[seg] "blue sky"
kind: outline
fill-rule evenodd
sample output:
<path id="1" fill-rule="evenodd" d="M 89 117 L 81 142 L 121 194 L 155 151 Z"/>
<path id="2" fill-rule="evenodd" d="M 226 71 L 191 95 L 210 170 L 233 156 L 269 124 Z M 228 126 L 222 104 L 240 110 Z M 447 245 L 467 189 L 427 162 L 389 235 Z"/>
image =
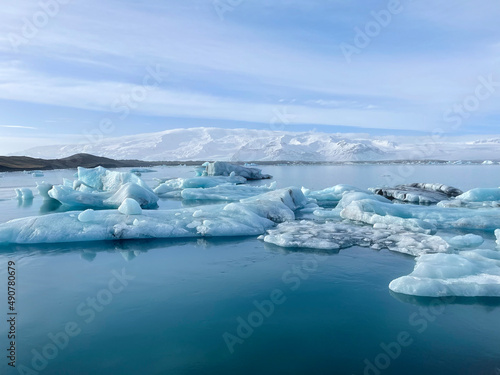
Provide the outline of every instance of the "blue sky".
<path id="1" fill-rule="evenodd" d="M 451 135 L 478 134 L 497 134 L 500 116 L 500 60 L 500 7 L 497 1 L 394 0 L 388 1 L 320 0 L 193 0 L 139 1 L 51 0 L 31 1 L 21 0 L 4 4 L 0 19 L 0 155 L 38 145 L 81 141 L 89 133 L 109 137 L 184 127 L 210 126 L 244 128 L 357 132 L 376 134 L 422 134 L 439 128 Z M 491 88 L 479 87 L 485 80 L 494 83 Z M 358 29 L 366 35 L 360 39 Z M 345 52 L 356 50 L 346 58 Z"/>

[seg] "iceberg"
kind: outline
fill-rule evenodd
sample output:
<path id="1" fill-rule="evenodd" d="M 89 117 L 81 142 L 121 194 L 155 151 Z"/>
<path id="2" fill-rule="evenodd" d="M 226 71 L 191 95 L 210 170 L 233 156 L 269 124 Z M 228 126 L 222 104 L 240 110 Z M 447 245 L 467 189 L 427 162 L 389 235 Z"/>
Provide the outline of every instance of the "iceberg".
<path id="1" fill-rule="evenodd" d="M 135 174 L 150 173 L 156 172 L 156 170 L 145 168 L 134 168 L 130 169 L 130 172 Z"/>
<path id="2" fill-rule="evenodd" d="M 36 171 L 31 171 L 31 175 L 34 177 L 43 177 L 44 175 L 44 173 L 43 172 L 39 170 L 34 170 Z"/>
<path id="3" fill-rule="evenodd" d="M 55 186 L 48 191 L 48 196 L 72 208 L 96 208 L 100 209 L 111 208 L 117 208 L 125 199 L 130 198 L 134 199 L 139 203 L 141 207 L 149 209 L 157 207 L 158 196 L 153 192 L 134 183 L 126 183 L 117 190 L 114 194 L 111 192 L 84 192 L 60 185 Z"/>
<path id="4" fill-rule="evenodd" d="M 349 192 L 362 192 L 366 193 L 367 191 L 358 188 L 350 185 L 340 184 L 332 187 L 317 191 L 312 191 L 302 186 L 302 191 L 306 197 L 315 199 L 318 203 L 337 204 L 341 200 L 344 193 Z"/>
<path id="5" fill-rule="evenodd" d="M 138 202 L 135 200 L 131 198 L 126 198 L 121 204 L 118 208 L 119 212 L 125 215 L 141 215 L 142 213 L 142 209 Z"/>
<path id="6" fill-rule="evenodd" d="M 460 236 L 456 236 L 452 238 L 447 241 L 450 245 L 457 249 L 463 249 L 476 248 L 480 246 L 484 243 L 484 238 L 480 236 L 472 234 L 466 234 L 468 235 Z"/>
<path id="7" fill-rule="evenodd" d="M 36 182 L 36 186 L 40 196 L 45 200 L 48 200 L 53 199 L 49 196 L 48 192 L 53 188 L 53 185 L 44 181 L 41 183 Z"/>
<path id="8" fill-rule="evenodd" d="M 107 207 L 104 201 L 113 194 L 109 192 L 82 192 L 63 185 L 57 185 L 51 188 L 48 192 L 49 197 L 58 201 L 61 203 L 76 209 L 80 208 L 89 207 L 98 208 L 102 209 Z"/>
<path id="9" fill-rule="evenodd" d="M 494 233 L 496 238 L 496 242 L 499 247 L 500 245 L 500 229 L 496 229 Z"/>
<path id="10" fill-rule="evenodd" d="M 128 213 L 139 211 L 127 200 L 122 210 L 108 210 L 56 213 L 40 216 L 12 220 L 6 223 L 0 224 L 0 243 L 29 244 L 133 239 L 158 238 L 241 236 L 261 235 L 278 223 L 295 219 L 294 211 L 302 208 L 309 203 L 300 190 L 295 187 L 277 190 L 233 203 L 159 211 L 143 210 L 141 214 L 132 215 Z"/>
<path id="11" fill-rule="evenodd" d="M 75 188 L 85 192 L 102 191 L 115 192 L 119 190 L 121 186 L 129 182 L 134 183 L 148 190 L 151 190 L 147 184 L 144 181 L 134 174 L 129 172 L 125 172 L 111 171 L 99 166 L 99 167 L 89 169 L 81 167 L 78 167 L 77 172 L 77 180 Z"/>
<path id="12" fill-rule="evenodd" d="M 391 188 L 370 188 L 369 190 L 375 194 L 383 196 L 391 200 L 396 200 L 410 203 L 427 205 L 432 204 L 436 204 L 441 201 L 456 197 L 463 193 L 462 191 L 456 188 L 441 184 L 423 183 L 412 183 L 414 184 L 401 185 Z"/>
<path id="13" fill-rule="evenodd" d="M 44 182 L 37 184 L 37 188 L 41 196 L 45 199 L 54 199 L 72 208 L 95 208 L 99 209 L 114 208 L 118 208 L 126 198 L 130 198 L 134 199 L 139 203 L 141 207 L 146 209 L 157 208 L 158 197 L 148 185 L 137 176 L 128 172 L 122 172 L 110 171 L 102 167 L 98 167 L 91 169 L 79 167 L 77 174 L 77 180 L 73 181 L 64 179 L 62 185 L 52 185 Z"/>
<path id="14" fill-rule="evenodd" d="M 217 161 L 212 163 L 208 162 L 203 164 L 206 168 L 205 173 L 209 176 L 229 176 L 233 172 L 238 176 L 244 177 L 248 180 L 252 180 L 269 179 L 273 177 L 267 174 L 262 174 L 261 169 L 251 167 L 247 167 L 220 161 Z"/>
<path id="15" fill-rule="evenodd" d="M 447 252 L 449 245 L 441 237 L 419 233 L 409 232 L 400 227 L 383 227 L 375 228 L 350 224 L 329 222 L 323 223 L 318 223 L 303 220 L 299 221 L 287 222 L 280 224 L 275 228 L 267 231 L 267 235 L 261 236 L 264 241 L 283 247 L 312 248 L 326 250 L 334 250 L 356 246 L 370 247 L 376 249 L 386 249 L 415 256 L 425 253 Z"/>
<path id="16" fill-rule="evenodd" d="M 388 287 L 394 292 L 409 295 L 425 297 L 445 297 L 449 296 L 466 297 L 500 297 L 500 252 L 495 250 L 478 249 L 452 254 L 425 254 L 416 258 L 416 266 L 411 274 L 393 280 Z"/>
<path id="17" fill-rule="evenodd" d="M 405 204 L 396 204 L 389 202 L 379 201 L 367 196 L 352 195 L 362 193 L 353 193 L 345 195 L 339 203 L 341 210 L 340 215 L 342 218 L 374 225 L 378 223 L 390 225 L 399 225 L 408 230 L 431 234 L 437 229 L 447 229 L 452 228 L 468 230 L 474 230 L 493 231 L 500 227 L 500 211 L 491 209 L 445 208 L 437 206 L 420 206 Z"/>
<path id="18" fill-rule="evenodd" d="M 147 189 L 135 183 L 129 182 L 121 186 L 111 197 L 107 198 L 104 202 L 105 205 L 112 208 L 120 206 L 124 201 L 128 199 L 132 199 L 136 201 L 142 208 L 149 209 L 157 208 L 158 207 L 157 203 L 159 199 L 157 195 L 150 189 Z"/>
<path id="19" fill-rule="evenodd" d="M 276 187 L 276 182 L 274 182 L 268 186 L 228 185 L 221 185 L 209 188 L 189 188 L 182 190 L 181 197 L 186 200 L 203 200 L 226 201 L 238 201 L 242 199 L 262 194 L 274 190 Z"/>
<path id="20" fill-rule="evenodd" d="M 193 188 L 203 188 L 201 189 L 212 188 L 221 185 L 230 185 L 243 184 L 248 180 L 245 178 L 232 173 L 228 176 L 204 176 L 189 178 L 179 178 L 167 180 L 161 183 L 153 191 L 158 195 L 164 197 L 181 197 L 181 193 L 183 189 Z"/>
<path id="21" fill-rule="evenodd" d="M 500 201 L 500 188 L 476 188 L 468 191 L 456 197 L 456 199 L 461 201 L 470 202 L 485 202 Z"/>
<path id="22" fill-rule="evenodd" d="M 16 194 L 16 198 L 20 200 L 32 200 L 34 197 L 32 190 L 28 188 L 18 188 L 16 189 L 15 190 Z"/>

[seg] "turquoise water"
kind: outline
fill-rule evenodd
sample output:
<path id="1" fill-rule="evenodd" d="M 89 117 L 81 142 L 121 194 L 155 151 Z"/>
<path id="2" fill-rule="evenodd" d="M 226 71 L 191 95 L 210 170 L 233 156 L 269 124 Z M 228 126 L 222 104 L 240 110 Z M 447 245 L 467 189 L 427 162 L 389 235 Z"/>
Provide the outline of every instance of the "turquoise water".
<path id="1" fill-rule="evenodd" d="M 0 251 L 0 348 L 7 353 L 7 262 L 15 260 L 17 272 L 17 369 L 8 368 L 5 356 L 0 361 L 1 374 L 374 374 L 500 374 L 500 300 L 487 298 L 446 300 L 418 299 L 391 294 L 387 286 L 392 279 L 409 273 L 414 267 L 414 258 L 396 253 L 355 247 L 337 252 L 290 251 L 264 243 L 253 237 L 218 240 L 169 240 L 3 247 Z M 274 175 L 279 187 L 295 185 L 318 189 L 340 183 L 364 187 L 386 184 L 389 174 L 402 174 L 389 166 L 268 166 L 264 171 Z M 403 179 L 407 182 L 441 182 L 463 188 L 500 186 L 500 168 L 496 166 L 419 166 Z M 0 221 L 40 213 L 41 200 L 36 196 L 31 205 L 24 206 L 11 199 L 14 187 L 33 187 L 35 181 L 60 182 L 63 177 L 71 178 L 74 171 L 52 171 L 37 179 L 21 173 L 5 174 L 0 183 L 0 212 Z M 158 172 L 141 176 L 153 185 L 153 177 L 186 177 L 192 175 L 192 167 L 156 168 Z M 181 201 L 161 200 L 160 209 L 183 206 Z M 60 346 L 52 345 L 51 336 Z"/>

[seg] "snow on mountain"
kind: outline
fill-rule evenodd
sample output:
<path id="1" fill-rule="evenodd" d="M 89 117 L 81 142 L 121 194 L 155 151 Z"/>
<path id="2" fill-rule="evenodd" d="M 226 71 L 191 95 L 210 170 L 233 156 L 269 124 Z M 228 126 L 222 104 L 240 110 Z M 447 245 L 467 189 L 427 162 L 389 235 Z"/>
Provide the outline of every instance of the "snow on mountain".
<path id="1" fill-rule="evenodd" d="M 383 138 L 370 140 L 367 135 L 338 134 L 311 132 L 293 132 L 247 129 L 191 128 L 189 129 L 176 129 L 153 133 L 149 133 L 105 139 L 99 142 L 90 142 L 75 144 L 37 147 L 15 154 L 44 158 L 62 158 L 78 153 L 86 153 L 116 159 L 134 159 L 154 161 L 162 160 L 169 161 L 206 160 L 240 161 L 358 161 L 430 159 L 457 160 L 498 159 L 500 144 L 494 139 L 486 141 L 466 142 L 440 141 L 428 146 L 428 139 L 420 140 L 416 139 L 393 142 Z M 428 147 L 432 152 L 414 152 L 423 146 Z"/>
<path id="2" fill-rule="evenodd" d="M 309 132 L 305 133 L 281 132 L 247 129 L 195 128 L 189 129 L 177 129 L 160 132 L 105 139 L 99 142 L 65 145 L 36 147 L 17 154 L 45 158 L 61 158 L 77 153 L 86 153 L 118 159 L 163 160 L 204 160 L 251 161 L 337 161 L 360 160 L 378 160 L 387 158 L 389 150 L 394 149 L 394 145 L 365 139 L 347 139 L 335 134 Z"/>

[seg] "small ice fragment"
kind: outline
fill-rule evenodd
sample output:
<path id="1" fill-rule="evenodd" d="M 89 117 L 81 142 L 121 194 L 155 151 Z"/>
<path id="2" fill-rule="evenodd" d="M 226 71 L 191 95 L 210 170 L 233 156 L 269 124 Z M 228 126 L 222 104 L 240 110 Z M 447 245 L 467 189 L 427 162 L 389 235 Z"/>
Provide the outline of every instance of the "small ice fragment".
<path id="1" fill-rule="evenodd" d="M 119 207 L 118 210 L 121 213 L 125 215 L 140 215 L 142 214 L 142 210 L 138 202 L 135 200 L 131 198 L 126 198 Z"/>
<path id="2" fill-rule="evenodd" d="M 482 236 L 471 234 L 466 234 L 468 235 L 454 237 L 446 241 L 450 244 L 450 245 L 458 249 L 464 249 L 475 248 L 481 246 L 484 242 L 484 240 Z"/>
<path id="3" fill-rule="evenodd" d="M 19 199 L 25 200 L 29 200 L 33 199 L 33 192 L 28 188 L 17 188 L 19 189 L 15 189 L 16 193 L 16 198 Z"/>
<path id="4" fill-rule="evenodd" d="M 79 214 L 78 217 L 78 221 L 83 222 L 83 223 L 95 221 L 96 219 L 95 211 L 92 209 L 87 209 Z"/>

